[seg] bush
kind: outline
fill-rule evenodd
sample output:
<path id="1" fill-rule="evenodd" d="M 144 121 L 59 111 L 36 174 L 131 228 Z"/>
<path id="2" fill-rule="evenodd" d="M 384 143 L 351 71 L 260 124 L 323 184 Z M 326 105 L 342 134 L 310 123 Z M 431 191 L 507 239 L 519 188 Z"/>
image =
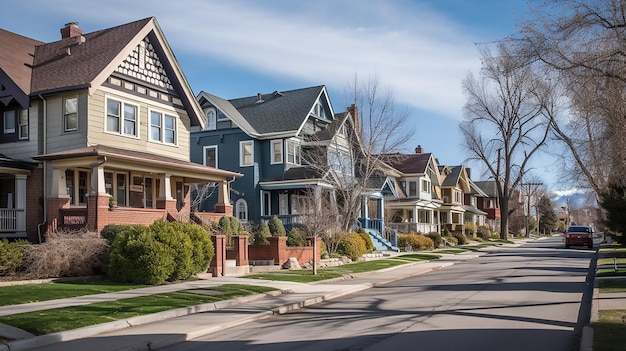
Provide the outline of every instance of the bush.
<path id="1" fill-rule="evenodd" d="M 270 220 L 268 223 L 268 227 L 271 234 L 271 236 L 287 236 L 286 231 L 282 223 L 278 217 L 274 215 Z"/>
<path id="2" fill-rule="evenodd" d="M 108 241 L 109 244 L 111 244 L 115 238 L 118 233 L 127 229 L 132 225 L 107 224 L 100 232 L 100 236 Z"/>
<path id="3" fill-rule="evenodd" d="M 434 244 L 433 240 L 426 236 L 418 234 L 412 233 L 407 234 L 398 234 L 398 246 L 402 249 L 408 247 L 412 250 L 434 250 Z"/>
<path id="4" fill-rule="evenodd" d="M 366 246 L 364 241 L 359 234 L 353 233 L 347 233 L 349 234 L 343 235 L 337 247 L 337 253 L 344 255 L 355 261 L 367 252 Z"/>
<path id="5" fill-rule="evenodd" d="M 72 231 L 74 232 L 51 232 L 47 234 L 45 242 L 41 244 L 24 246 L 24 258 L 25 278 L 35 279 L 59 277 L 76 277 L 96 275 L 103 273 L 109 244 L 106 239 L 99 238 L 97 232 Z"/>
<path id="6" fill-rule="evenodd" d="M 5 238 L 0 239 L 0 240 L 0 276 L 11 275 L 17 272 L 19 268 L 23 267 L 24 255 L 24 246 L 30 245 L 26 240 L 9 241 Z"/>
<path id="7" fill-rule="evenodd" d="M 489 239 L 491 234 L 491 230 L 486 226 L 479 226 L 477 229 L 477 236 L 485 240 L 487 240 Z"/>
<path id="8" fill-rule="evenodd" d="M 444 239 L 446 241 L 450 244 L 453 245 L 457 245 L 458 243 L 458 239 L 456 237 L 452 236 L 445 236 Z"/>
<path id="9" fill-rule="evenodd" d="M 358 228 L 360 229 L 356 232 L 364 241 L 367 252 L 373 252 L 375 249 L 371 236 L 362 228 Z"/>
<path id="10" fill-rule="evenodd" d="M 465 235 L 473 237 L 476 232 L 477 229 L 475 224 L 472 222 L 466 222 L 465 224 L 464 222 Z"/>
<path id="11" fill-rule="evenodd" d="M 188 235 L 192 244 L 192 268 L 193 274 L 204 272 L 208 270 L 210 263 L 213 258 L 215 253 L 215 249 L 209 233 L 199 225 L 192 223 L 173 222 L 180 230 Z"/>
<path id="12" fill-rule="evenodd" d="M 156 240 L 154 233 L 148 227 L 138 226 L 134 226 L 118 234 L 112 245 L 109 257 L 109 275 L 114 281 L 145 284 L 162 284 L 174 271 L 175 267 L 174 254 L 174 250 L 166 244 Z"/>
<path id="13" fill-rule="evenodd" d="M 453 235 L 453 237 L 457 239 L 457 244 L 462 245 L 464 245 L 468 243 L 468 239 L 466 235 L 464 233 L 460 232 L 454 232 Z"/>
<path id="14" fill-rule="evenodd" d="M 263 223 L 258 226 L 258 228 L 254 231 L 253 235 L 254 239 L 254 244 L 257 245 L 264 245 L 269 244 L 269 240 L 268 239 L 271 235 L 271 233 L 267 224 Z"/>
<path id="15" fill-rule="evenodd" d="M 305 232 L 297 228 L 292 228 L 287 235 L 288 239 L 287 240 L 287 246 L 293 247 L 297 247 L 306 246 L 307 244 L 306 236 Z"/>
<path id="16" fill-rule="evenodd" d="M 426 236 L 432 240 L 434 245 L 434 248 L 440 248 L 444 246 L 444 241 L 442 237 L 439 233 L 435 232 L 431 232 L 427 234 L 424 235 Z"/>
<path id="17" fill-rule="evenodd" d="M 452 234 L 448 228 L 444 228 L 442 231 L 442 236 L 448 237 L 453 235 Z"/>
<path id="18" fill-rule="evenodd" d="M 194 264 L 192 260 L 193 245 L 188 234 L 184 232 L 182 227 L 176 224 L 168 222 L 164 220 L 158 220 L 149 226 L 149 230 L 153 233 L 156 240 L 165 244 L 173 250 L 174 269 L 166 279 L 168 281 L 184 280 L 189 278 L 197 272 L 193 272 Z"/>

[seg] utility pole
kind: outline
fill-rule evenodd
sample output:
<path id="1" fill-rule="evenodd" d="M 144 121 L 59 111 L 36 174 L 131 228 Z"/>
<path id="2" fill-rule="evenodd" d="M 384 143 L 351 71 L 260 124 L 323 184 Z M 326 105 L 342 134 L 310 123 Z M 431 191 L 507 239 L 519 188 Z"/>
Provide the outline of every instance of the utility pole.
<path id="1" fill-rule="evenodd" d="M 543 185 L 543 183 L 537 182 L 525 182 L 527 183 L 522 183 L 519 185 L 523 188 L 522 189 L 526 190 L 526 195 L 528 200 L 527 207 L 527 212 L 525 217 L 526 219 L 526 227 L 525 225 L 526 233 L 526 237 L 529 238 L 530 236 L 529 225 L 529 221 L 531 209 L 531 196 L 533 196 L 538 189 L 539 187 Z"/>

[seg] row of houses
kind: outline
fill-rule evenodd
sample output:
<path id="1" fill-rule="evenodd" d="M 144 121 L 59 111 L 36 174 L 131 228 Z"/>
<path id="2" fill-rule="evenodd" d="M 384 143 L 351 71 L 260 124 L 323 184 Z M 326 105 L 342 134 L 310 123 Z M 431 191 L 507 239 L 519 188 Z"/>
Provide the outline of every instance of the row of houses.
<path id="1" fill-rule="evenodd" d="M 281 91 L 228 100 L 204 92 L 194 95 L 156 19 L 152 17 L 119 26 L 85 34 L 74 22 L 62 27 L 60 41 L 45 43 L 0 29 L 0 237 L 20 237 L 39 243 L 47 230 L 59 228 L 85 228 L 99 232 L 106 224 L 149 223 L 160 218 L 171 220 L 210 220 L 225 215 L 235 215 L 241 222 L 262 223 L 276 214 L 287 227 L 299 222 L 311 204 L 304 197 L 311 191 L 334 191 L 328 176 L 340 174 L 346 181 L 359 178 L 359 158 L 366 157 L 359 142 L 358 107 L 353 105 L 336 113 L 324 85 L 286 91 Z M 412 154 L 397 154 L 382 166 L 362 193 L 361 206 L 356 216 L 359 224 L 380 240 L 381 249 L 395 249 L 393 241 L 384 240 L 388 230 L 403 232 L 440 232 L 444 229 L 461 230 L 466 222 L 499 230 L 499 205 L 493 182 L 473 182 L 467 167 L 441 165 L 435 156 L 418 146 Z M 325 156 L 312 160 L 313 150 Z"/>

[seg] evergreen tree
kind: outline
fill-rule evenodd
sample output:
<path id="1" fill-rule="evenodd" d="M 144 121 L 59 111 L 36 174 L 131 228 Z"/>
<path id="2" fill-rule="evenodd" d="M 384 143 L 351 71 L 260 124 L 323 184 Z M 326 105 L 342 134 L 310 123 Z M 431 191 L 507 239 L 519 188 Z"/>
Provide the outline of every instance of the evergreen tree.
<path id="1" fill-rule="evenodd" d="M 556 228 L 558 219 L 554 209 L 553 203 L 548 196 L 544 194 L 539 199 L 537 203 L 536 209 L 539 216 L 539 232 L 542 233 L 548 234 Z"/>
<path id="2" fill-rule="evenodd" d="M 601 194 L 602 207 L 606 210 L 606 217 L 605 224 L 612 230 L 620 234 L 617 239 L 622 244 L 626 244 L 626 216 L 623 215 L 626 213 L 626 186 L 613 184 L 609 186 L 609 190 Z"/>

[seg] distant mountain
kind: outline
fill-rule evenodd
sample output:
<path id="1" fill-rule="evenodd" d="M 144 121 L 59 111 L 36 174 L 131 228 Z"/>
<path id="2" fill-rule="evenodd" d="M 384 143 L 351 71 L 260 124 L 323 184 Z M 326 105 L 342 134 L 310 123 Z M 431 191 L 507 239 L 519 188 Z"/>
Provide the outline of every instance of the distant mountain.
<path id="1" fill-rule="evenodd" d="M 587 207 L 599 207 L 595 199 L 595 195 L 592 191 L 581 189 L 571 189 L 563 191 L 555 191 L 551 192 L 551 199 L 556 210 L 557 209 L 561 209 L 563 207 L 567 207 L 572 210 Z"/>

